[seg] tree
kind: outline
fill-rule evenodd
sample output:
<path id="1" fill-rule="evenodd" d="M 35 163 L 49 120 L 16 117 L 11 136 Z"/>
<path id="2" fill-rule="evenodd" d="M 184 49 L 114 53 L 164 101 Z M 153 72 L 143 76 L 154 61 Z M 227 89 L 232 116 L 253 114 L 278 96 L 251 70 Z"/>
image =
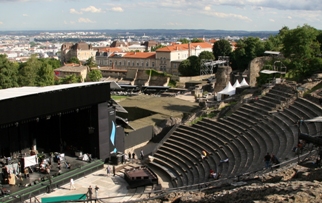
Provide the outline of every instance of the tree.
<path id="1" fill-rule="evenodd" d="M 58 82 L 61 84 L 69 84 L 76 83 L 80 83 L 82 80 L 81 76 L 77 76 L 74 74 L 70 74 L 72 75 L 67 75 Z"/>
<path id="2" fill-rule="evenodd" d="M 59 60 L 52 58 L 40 58 L 42 59 L 37 59 L 39 60 L 43 63 L 50 65 L 51 65 L 52 69 L 55 69 L 61 67 L 61 62 Z"/>
<path id="3" fill-rule="evenodd" d="M 264 43 L 258 38 L 253 37 L 250 37 L 239 40 L 237 43 L 237 47 L 236 50 L 232 53 L 230 59 L 232 63 L 232 68 L 242 70 L 246 69 L 251 61 L 252 60 L 257 57 L 263 55 L 265 50 Z"/>
<path id="4" fill-rule="evenodd" d="M 98 81 L 102 78 L 102 74 L 100 70 L 95 69 L 90 71 L 88 76 L 91 81 Z"/>
<path id="5" fill-rule="evenodd" d="M 55 82 L 54 77 L 55 77 L 54 74 L 52 66 L 44 62 L 38 71 L 36 81 L 36 85 L 39 86 L 47 86 L 54 85 Z"/>
<path id="6" fill-rule="evenodd" d="M 191 56 L 187 59 L 181 62 L 178 68 L 178 72 L 179 71 L 181 75 L 186 76 L 193 76 L 200 75 L 200 61 L 198 57 L 196 56 Z"/>
<path id="7" fill-rule="evenodd" d="M 213 46 L 213 54 L 217 60 L 218 60 L 219 55 L 220 56 L 230 56 L 230 55 L 232 51 L 232 50 L 230 42 L 224 39 L 222 39 L 220 40 L 215 42 Z"/>
<path id="8" fill-rule="evenodd" d="M 321 67 L 320 60 L 315 59 L 321 54 L 320 48 L 320 44 L 318 40 L 319 31 L 312 27 L 307 25 L 303 25 L 305 26 L 300 27 L 284 32 L 284 36 L 282 40 L 283 44 L 283 48 L 282 51 L 284 55 L 289 61 L 288 67 L 289 71 L 287 76 L 293 78 L 297 80 L 301 80 L 309 76 Z"/>
<path id="9" fill-rule="evenodd" d="M 283 39 L 283 43 L 284 47 L 283 47 L 282 51 L 285 57 L 291 58 L 294 59 L 308 59 L 316 56 L 321 53 L 320 52 L 320 45 L 317 39 L 317 38 L 319 34 L 318 30 L 310 26 L 306 25 L 304 25 L 304 26 L 296 28 L 287 32 L 286 33 Z"/>
<path id="10" fill-rule="evenodd" d="M 89 66 L 90 67 L 96 67 L 97 66 L 93 57 L 91 57 L 86 61 L 85 65 Z"/>
<path id="11" fill-rule="evenodd" d="M 264 43 L 265 51 L 280 51 L 282 49 L 283 45 L 281 39 L 281 37 L 277 35 L 275 36 L 270 36 Z"/>
<path id="12" fill-rule="evenodd" d="M 196 43 L 205 42 L 203 40 L 196 38 L 195 38 L 191 40 L 192 43 Z"/>
<path id="13" fill-rule="evenodd" d="M 179 39 L 178 42 L 181 42 L 183 44 L 188 44 L 190 41 L 188 39 L 184 38 L 183 39 Z"/>
<path id="14" fill-rule="evenodd" d="M 0 53 L 0 89 L 4 89 L 14 87 L 18 87 L 18 69 L 19 65 L 16 63 L 11 62 L 8 60 L 6 55 L 1 55 Z"/>
<path id="15" fill-rule="evenodd" d="M 68 62 L 68 63 L 72 63 L 79 64 L 80 63 L 78 58 L 76 57 L 71 57 Z"/>
<path id="16" fill-rule="evenodd" d="M 32 55 L 28 60 L 26 63 L 21 64 L 21 66 L 19 70 L 19 82 L 20 86 L 35 86 L 36 84 L 37 73 L 42 65 L 42 62 L 36 58 L 36 55 Z"/>
<path id="17" fill-rule="evenodd" d="M 206 51 L 204 51 L 200 53 L 198 57 L 199 59 L 200 60 L 205 59 L 214 60 L 215 58 L 212 52 Z"/>
<path id="18" fill-rule="evenodd" d="M 151 47 L 151 51 L 156 51 L 157 49 L 165 47 L 165 46 L 160 44 L 158 45 L 157 45 L 153 47 Z"/>

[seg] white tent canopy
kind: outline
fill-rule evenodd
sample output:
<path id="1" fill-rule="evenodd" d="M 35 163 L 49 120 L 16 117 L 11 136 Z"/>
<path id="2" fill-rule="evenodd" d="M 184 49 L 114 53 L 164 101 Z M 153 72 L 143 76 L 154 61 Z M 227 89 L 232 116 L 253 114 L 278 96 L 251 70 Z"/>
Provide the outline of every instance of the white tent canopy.
<path id="1" fill-rule="evenodd" d="M 244 77 L 242 81 L 240 84 L 242 86 L 249 86 L 249 85 L 246 81 Z"/>
<path id="2" fill-rule="evenodd" d="M 238 80 L 239 79 L 237 79 L 233 86 L 235 88 L 240 87 L 241 86 Z"/>
<path id="3" fill-rule="evenodd" d="M 231 85 L 230 81 L 225 88 L 221 91 L 217 93 L 217 101 L 221 101 L 221 95 L 228 95 L 230 96 L 235 94 L 235 88 Z"/>

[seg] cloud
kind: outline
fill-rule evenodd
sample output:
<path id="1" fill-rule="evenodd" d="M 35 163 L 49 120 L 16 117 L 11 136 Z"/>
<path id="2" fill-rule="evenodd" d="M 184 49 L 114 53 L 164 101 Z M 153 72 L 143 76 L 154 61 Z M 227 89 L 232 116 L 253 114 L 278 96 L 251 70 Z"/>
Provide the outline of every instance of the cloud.
<path id="1" fill-rule="evenodd" d="M 237 14 L 229 13 L 213 12 L 211 12 L 205 11 L 207 12 L 202 12 L 203 14 L 215 17 L 222 18 L 228 18 L 241 20 L 249 22 L 253 21 L 252 20 L 246 16 L 241 15 Z"/>
<path id="2" fill-rule="evenodd" d="M 173 22 L 169 22 L 165 24 L 168 26 L 181 26 L 182 24 L 181 23 Z"/>
<path id="3" fill-rule="evenodd" d="M 210 6 L 206 6 L 205 5 L 204 10 L 207 11 L 211 10 L 211 7 Z"/>
<path id="4" fill-rule="evenodd" d="M 22 16 L 27 17 L 29 15 L 27 14 L 22 14 Z"/>
<path id="5" fill-rule="evenodd" d="M 82 14 L 82 12 L 80 12 L 73 8 L 71 8 L 70 11 L 71 14 Z"/>
<path id="6" fill-rule="evenodd" d="M 275 20 L 273 19 L 269 19 L 270 22 L 275 22 Z"/>
<path id="7" fill-rule="evenodd" d="M 111 10 L 115 12 L 123 12 L 124 10 L 120 7 L 113 7 Z"/>
<path id="8" fill-rule="evenodd" d="M 82 8 L 81 11 L 87 12 L 98 13 L 102 12 L 102 9 L 94 7 L 95 6 L 90 6 L 86 8 Z"/>
<path id="9" fill-rule="evenodd" d="M 95 21 L 91 21 L 90 19 L 86 18 L 79 18 L 78 21 L 80 23 L 95 23 Z"/>
<path id="10" fill-rule="evenodd" d="M 0 25 L 2 25 L 4 23 L 0 21 Z"/>
<path id="11" fill-rule="evenodd" d="M 292 17 L 290 16 L 286 17 L 289 19 L 292 19 Z"/>

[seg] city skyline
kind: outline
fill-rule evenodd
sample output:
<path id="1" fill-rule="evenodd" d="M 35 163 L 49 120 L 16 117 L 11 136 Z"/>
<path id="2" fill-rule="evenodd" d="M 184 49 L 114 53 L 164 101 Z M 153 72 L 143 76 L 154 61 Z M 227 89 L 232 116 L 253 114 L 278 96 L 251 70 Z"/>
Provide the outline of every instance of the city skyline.
<path id="1" fill-rule="evenodd" d="M 134 1 L 128 0 L 54 0 L 0 0 L 0 31 L 21 30 L 70 30 L 121 29 L 191 29 L 226 30 L 269 31 L 275 31 L 280 30 L 284 25 L 291 29 L 306 24 L 321 30 L 322 8 L 322 4 L 317 0 L 293 0 L 289 1 L 281 0 L 204 0 L 197 1 L 187 0 L 153 0 L 149 1 L 138 0 Z"/>

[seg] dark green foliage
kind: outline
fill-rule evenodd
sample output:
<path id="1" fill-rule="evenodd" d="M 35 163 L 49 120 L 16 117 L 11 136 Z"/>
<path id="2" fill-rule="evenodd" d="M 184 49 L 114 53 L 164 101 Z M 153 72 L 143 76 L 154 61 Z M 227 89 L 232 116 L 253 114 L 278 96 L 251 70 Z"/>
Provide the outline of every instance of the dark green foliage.
<path id="1" fill-rule="evenodd" d="M 178 42 L 181 42 L 183 44 L 188 44 L 190 41 L 188 39 L 184 38 L 183 39 L 179 39 Z"/>
<path id="2" fill-rule="evenodd" d="M 91 57 L 86 61 L 85 65 L 89 66 L 90 67 L 95 67 L 98 65 L 95 63 L 95 59 L 92 57 Z"/>
<path id="3" fill-rule="evenodd" d="M 90 71 L 88 76 L 91 82 L 92 81 L 98 81 L 102 78 L 102 74 L 100 70 L 95 69 Z"/>
<path id="4" fill-rule="evenodd" d="M 78 58 L 76 57 L 71 57 L 69 61 L 68 62 L 68 63 L 72 63 L 79 64 L 80 63 Z"/>
<path id="5" fill-rule="evenodd" d="M 307 25 L 303 25 L 305 26 L 300 27 L 290 30 L 283 30 L 283 36 L 282 41 L 284 45 L 282 51 L 284 55 L 288 60 L 287 61 L 288 72 L 287 77 L 300 81 L 310 76 L 314 73 L 318 71 L 322 71 L 321 66 L 322 68 L 322 62 L 320 56 L 321 53 L 320 48 L 320 44 L 318 39 L 320 32 L 314 28 Z"/>
<path id="6" fill-rule="evenodd" d="M 74 74 L 70 74 L 72 75 L 69 75 L 61 79 L 58 83 L 61 84 L 69 84 L 76 83 L 80 83 L 82 80 L 81 76 L 77 76 Z"/>
<path id="7" fill-rule="evenodd" d="M 191 56 L 187 59 L 181 62 L 178 69 L 181 74 L 181 75 L 186 76 L 193 76 L 200 75 L 200 61 L 198 57 L 196 56 Z"/>
<path id="8" fill-rule="evenodd" d="M 18 69 L 19 65 L 16 63 L 11 62 L 8 60 L 6 55 L 0 55 L 0 89 L 2 89 L 14 87 L 18 87 Z"/>
<path id="9" fill-rule="evenodd" d="M 181 62 L 179 66 L 178 70 L 182 76 L 193 76 L 200 75 L 201 58 L 202 59 L 207 59 L 214 60 L 214 56 L 213 56 L 212 52 L 206 51 L 204 51 L 199 54 L 199 57 L 195 56 L 191 56 L 187 59 Z"/>
<path id="10" fill-rule="evenodd" d="M 224 39 L 222 39 L 220 40 L 215 42 L 213 46 L 213 54 L 217 60 L 218 60 L 219 55 L 220 56 L 230 56 L 232 51 L 231 45 L 230 42 Z"/>
<path id="11" fill-rule="evenodd" d="M 204 51 L 200 53 L 198 57 L 199 57 L 200 60 L 205 59 L 214 60 L 215 58 L 212 52 L 206 51 Z"/>
<path id="12" fill-rule="evenodd" d="M 264 43 L 258 38 L 253 37 L 249 37 L 239 40 L 237 43 L 237 47 L 235 51 L 231 53 L 231 58 L 230 58 L 232 67 L 235 71 L 237 69 L 242 70 L 246 69 L 251 61 L 255 58 L 263 55 L 265 50 Z"/>
<path id="13" fill-rule="evenodd" d="M 154 46 L 156 47 L 151 47 L 151 51 L 156 51 L 157 49 L 165 47 L 166 46 L 164 46 L 160 44 L 158 45 Z"/>

